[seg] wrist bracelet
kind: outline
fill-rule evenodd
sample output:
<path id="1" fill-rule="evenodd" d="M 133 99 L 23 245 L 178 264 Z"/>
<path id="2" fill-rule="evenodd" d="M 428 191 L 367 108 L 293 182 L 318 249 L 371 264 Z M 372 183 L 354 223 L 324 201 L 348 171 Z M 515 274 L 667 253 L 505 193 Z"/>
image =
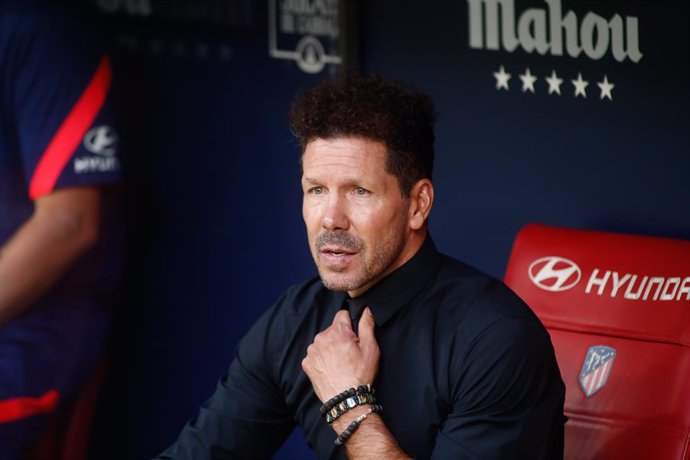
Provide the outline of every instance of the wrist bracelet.
<path id="1" fill-rule="evenodd" d="M 353 434 L 359 427 L 362 422 L 367 418 L 369 414 L 374 413 L 378 413 L 382 411 L 382 406 L 378 405 L 374 405 L 374 406 L 364 413 L 360 415 L 352 422 L 348 426 L 335 440 L 335 445 L 340 446 L 344 444 Z"/>
<path id="2" fill-rule="evenodd" d="M 376 401 L 373 393 L 367 393 L 365 394 L 358 394 L 349 397 L 339 403 L 329 411 L 326 414 L 326 422 L 330 424 L 343 414 L 347 412 L 351 409 L 360 405 L 375 404 Z"/>
<path id="3" fill-rule="evenodd" d="M 365 385 L 361 385 L 357 387 L 353 387 L 335 396 L 323 404 L 320 409 L 321 414 L 324 416 L 332 409 L 338 404 L 339 404 L 348 398 L 357 395 L 374 394 L 375 392 L 370 383 Z"/>

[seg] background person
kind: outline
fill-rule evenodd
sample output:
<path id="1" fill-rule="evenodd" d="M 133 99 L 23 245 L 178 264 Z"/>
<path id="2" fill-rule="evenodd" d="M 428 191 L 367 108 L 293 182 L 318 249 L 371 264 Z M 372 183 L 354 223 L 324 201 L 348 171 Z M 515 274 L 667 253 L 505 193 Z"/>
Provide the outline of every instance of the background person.
<path id="1" fill-rule="evenodd" d="M 101 43 L 74 15 L 56 3 L 15 2 L 1 1 L 0 10 L 0 459 L 17 459 L 31 442 L 39 436 L 48 419 L 76 393 L 100 356 L 110 317 L 108 305 L 112 302 L 119 266 L 114 215 L 116 200 L 112 184 L 118 180 L 120 171 L 113 117 L 108 105 L 112 68 Z"/>

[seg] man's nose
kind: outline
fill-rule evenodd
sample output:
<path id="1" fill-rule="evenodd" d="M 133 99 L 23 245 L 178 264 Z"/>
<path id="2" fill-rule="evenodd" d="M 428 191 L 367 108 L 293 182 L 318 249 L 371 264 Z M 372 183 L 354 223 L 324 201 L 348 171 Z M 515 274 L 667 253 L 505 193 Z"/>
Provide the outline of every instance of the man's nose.
<path id="1" fill-rule="evenodd" d="M 325 229 L 332 230 L 347 230 L 349 227 L 349 220 L 347 216 L 347 205 L 342 197 L 337 196 L 336 194 L 332 194 L 329 199 L 323 215 L 322 224 Z"/>

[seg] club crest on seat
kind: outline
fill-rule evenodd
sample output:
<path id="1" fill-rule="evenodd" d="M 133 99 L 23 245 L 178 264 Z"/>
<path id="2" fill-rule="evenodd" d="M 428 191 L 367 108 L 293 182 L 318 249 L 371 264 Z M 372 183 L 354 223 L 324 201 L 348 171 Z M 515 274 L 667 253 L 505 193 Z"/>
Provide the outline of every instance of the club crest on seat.
<path id="1" fill-rule="evenodd" d="M 588 349 L 579 377 L 579 384 L 587 399 L 602 389 L 607 383 L 616 355 L 616 350 L 610 347 L 601 345 L 592 346 Z"/>

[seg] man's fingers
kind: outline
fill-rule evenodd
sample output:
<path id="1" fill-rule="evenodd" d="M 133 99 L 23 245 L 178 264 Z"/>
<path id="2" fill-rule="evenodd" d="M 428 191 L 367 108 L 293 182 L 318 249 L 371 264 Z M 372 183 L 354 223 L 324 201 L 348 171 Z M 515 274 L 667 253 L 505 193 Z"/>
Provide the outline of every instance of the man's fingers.
<path id="1" fill-rule="evenodd" d="M 375 345 L 376 343 L 374 331 L 375 323 L 373 315 L 369 307 L 367 307 L 363 312 L 362 316 L 359 321 L 358 330 L 358 334 L 360 341 L 361 347 L 367 347 L 373 344 Z"/>
<path id="2" fill-rule="evenodd" d="M 350 329 L 352 328 L 351 323 L 351 321 L 349 313 L 347 310 L 339 310 L 336 314 L 333 321 L 333 324 L 342 324 L 346 326 Z"/>

